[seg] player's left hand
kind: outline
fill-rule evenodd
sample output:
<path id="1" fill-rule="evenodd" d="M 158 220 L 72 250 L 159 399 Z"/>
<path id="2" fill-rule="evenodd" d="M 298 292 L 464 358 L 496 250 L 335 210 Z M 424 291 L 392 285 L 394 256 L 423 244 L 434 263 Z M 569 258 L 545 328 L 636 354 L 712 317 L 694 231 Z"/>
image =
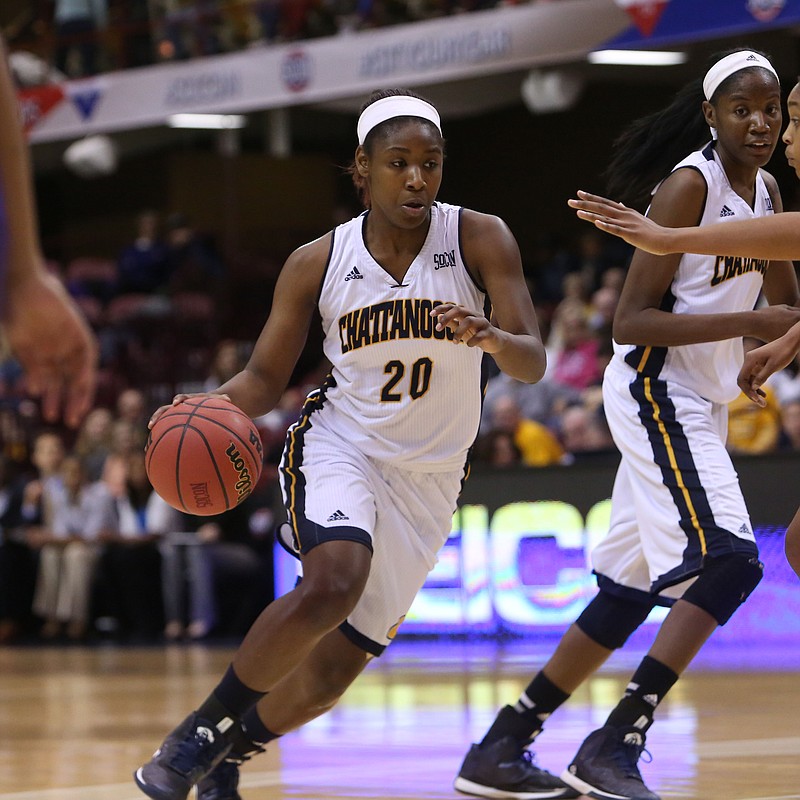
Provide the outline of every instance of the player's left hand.
<path id="1" fill-rule="evenodd" d="M 737 383 L 744 394 L 759 406 L 764 407 L 766 403 L 764 391 L 760 388 L 771 375 L 787 366 L 794 360 L 796 353 L 796 348 L 788 338 L 782 337 L 748 352 L 745 357 L 737 379 Z"/>
<path id="2" fill-rule="evenodd" d="M 463 343 L 471 347 L 479 347 L 488 353 L 498 352 L 502 346 L 499 329 L 492 325 L 483 313 L 471 310 L 461 305 L 450 303 L 444 303 L 434 307 L 431 312 L 436 324 L 436 329 L 441 331 L 447 328 L 453 331 L 453 342 L 458 343 Z"/>

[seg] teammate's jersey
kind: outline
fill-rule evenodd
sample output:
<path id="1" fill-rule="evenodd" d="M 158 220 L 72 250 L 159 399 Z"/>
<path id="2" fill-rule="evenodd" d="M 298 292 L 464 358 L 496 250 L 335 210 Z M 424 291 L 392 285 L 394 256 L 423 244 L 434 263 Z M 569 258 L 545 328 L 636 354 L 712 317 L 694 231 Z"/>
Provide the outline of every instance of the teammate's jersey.
<path id="1" fill-rule="evenodd" d="M 334 229 L 331 251 L 318 303 L 325 335 L 324 352 L 332 366 L 331 376 L 310 419 L 311 425 L 324 424 L 367 456 L 411 470 L 438 472 L 464 467 L 468 451 L 477 436 L 482 402 L 482 349 L 453 343 L 451 331 L 437 331 L 430 310 L 441 302 L 456 302 L 476 311 L 485 311 L 486 297 L 466 269 L 460 243 L 461 208 L 436 202 L 431 209 L 431 223 L 425 243 L 399 283 L 374 260 L 365 244 L 366 213 Z"/>
<path id="2" fill-rule="evenodd" d="M 676 314 L 675 324 L 680 325 L 679 314 L 713 314 L 751 310 L 755 307 L 769 261 L 747 257 L 730 257 L 690 254 L 684 254 L 668 291 L 662 302 L 661 309 Z M 738 337 L 722 341 L 667 347 L 649 347 L 614 344 L 615 358 L 623 358 L 627 364 L 644 375 L 678 383 L 714 402 L 728 403 L 739 393 L 736 380 L 743 358 L 742 338 Z M 700 226 L 771 215 L 773 211 L 771 198 L 760 172 L 756 179 L 755 203 L 752 209 L 731 187 L 713 144 L 709 144 L 703 150 L 694 152 L 674 168 L 694 168 L 706 179 L 707 195 Z"/>

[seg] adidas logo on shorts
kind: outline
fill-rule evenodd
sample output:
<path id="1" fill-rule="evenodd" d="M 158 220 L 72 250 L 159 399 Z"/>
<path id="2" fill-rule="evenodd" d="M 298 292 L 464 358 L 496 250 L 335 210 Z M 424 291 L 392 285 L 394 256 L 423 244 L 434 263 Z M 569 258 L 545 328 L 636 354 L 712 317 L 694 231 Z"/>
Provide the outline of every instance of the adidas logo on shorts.
<path id="1" fill-rule="evenodd" d="M 332 513 L 327 519 L 328 522 L 337 521 L 349 520 L 349 517 L 344 514 L 341 510 L 338 509 Z"/>
<path id="2" fill-rule="evenodd" d="M 720 212 L 720 217 L 728 217 L 735 216 L 735 212 L 728 207 L 728 206 L 724 204 Z"/>
<path id="3" fill-rule="evenodd" d="M 356 265 L 344 278 L 345 282 L 358 279 L 363 279 L 363 275 L 358 269 Z"/>

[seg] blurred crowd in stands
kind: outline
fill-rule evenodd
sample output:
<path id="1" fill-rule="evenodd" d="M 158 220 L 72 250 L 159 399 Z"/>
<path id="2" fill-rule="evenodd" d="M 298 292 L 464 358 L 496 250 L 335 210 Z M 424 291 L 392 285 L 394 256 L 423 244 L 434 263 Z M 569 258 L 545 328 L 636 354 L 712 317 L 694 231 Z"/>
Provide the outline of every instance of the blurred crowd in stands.
<path id="1" fill-rule="evenodd" d="M 208 56 L 254 46 L 336 35 L 383 26 L 412 22 L 506 5 L 515 5 L 530 0 L 33 0 L 22 7 L 4 27 L 4 34 L 12 50 L 26 50 L 44 59 L 63 75 L 70 78 L 84 77 L 108 70 L 123 69 L 161 62 Z"/>
<path id="2" fill-rule="evenodd" d="M 174 511 L 152 491 L 143 468 L 148 416 L 177 392 L 213 390 L 243 367 L 268 311 L 272 285 L 264 285 L 249 302 L 229 294 L 228 265 L 210 237 L 195 229 L 183 213 L 165 217 L 145 210 L 130 222 L 137 233 L 113 261 L 85 256 L 65 265 L 52 264 L 91 322 L 101 343 L 101 381 L 96 405 L 76 431 L 43 424 L 37 404 L 25 397 L 23 378 L 13 359 L 0 359 L 0 641 L 75 641 L 103 638 L 124 641 L 188 640 L 242 635 L 273 593 L 272 556 L 275 524 L 282 520 L 276 469 L 287 427 L 296 419 L 306 393 L 323 380 L 328 364 L 316 354 L 294 377 L 278 408 L 256 421 L 264 443 L 266 466 L 256 491 L 239 508 L 218 517 L 194 517 Z M 569 465 L 581 459 L 615 458 L 615 449 L 604 419 L 601 391 L 602 372 L 612 353 L 611 327 L 630 252 L 627 246 L 590 228 L 567 248 L 544 238 L 524 264 L 549 356 L 546 378 L 535 386 L 519 383 L 498 372 L 489 377 L 481 426 L 472 457 L 475 470 Z M 800 362 L 773 377 L 766 386 L 767 405 L 763 410 L 741 397 L 730 405 L 729 449 L 738 454 L 800 450 Z M 251 308 L 253 337 L 231 337 L 231 306 L 242 330 L 241 309 Z"/>

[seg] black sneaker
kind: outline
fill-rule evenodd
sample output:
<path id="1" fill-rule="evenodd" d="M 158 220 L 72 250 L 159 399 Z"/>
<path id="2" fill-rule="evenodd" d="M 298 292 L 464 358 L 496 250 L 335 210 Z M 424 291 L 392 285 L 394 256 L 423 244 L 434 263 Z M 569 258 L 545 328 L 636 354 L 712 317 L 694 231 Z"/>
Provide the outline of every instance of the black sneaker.
<path id="1" fill-rule="evenodd" d="M 134 773 L 135 782 L 144 793 L 155 800 L 185 800 L 192 788 L 196 784 L 219 764 L 231 748 L 230 738 L 224 735 L 234 720 L 224 720 L 216 725 L 193 713 L 169 734 L 150 760 Z"/>
<path id="2" fill-rule="evenodd" d="M 579 792 L 575 791 L 556 776 L 534 765 L 532 754 L 523 748 L 515 738 L 508 736 L 485 745 L 472 745 L 462 765 L 454 784 L 456 790 L 465 794 L 488 798 L 515 798 L 519 800 L 544 800 L 548 798 L 574 798 L 579 796 Z"/>
<path id="3" fill-rule="evenodd" d="M 239 776 L 239 762 L 225 760 L 219 764 L 197 784 L 197 800 L 242 800 L 238 792 Z"/>
<path id="4" fill-rule="evenodd" d="M 586 738 L 569 767 L 562 773 L 561 778 L 580 793 L 601 800 L 660 800 L 659 796 L 647 788 L 638 769 L 638 762 L 644 750 L 645 737 L 643 732 L 634 727 L 615 727 L 605 726 L 593 732 Z"/>
<path id="5" fill-rule="evenodd" d="M 211 772 L 197 783 L 197 800 L 242 800 L 238 793 L 239 771 L 240 765 L 257 754 L 265 752 L 265 748 L 257 743 L 247 743 L 251 748 L 246 755 L 241 755 L 234 750 L 230 751 L 226 759 L 215 767 Z"/>

